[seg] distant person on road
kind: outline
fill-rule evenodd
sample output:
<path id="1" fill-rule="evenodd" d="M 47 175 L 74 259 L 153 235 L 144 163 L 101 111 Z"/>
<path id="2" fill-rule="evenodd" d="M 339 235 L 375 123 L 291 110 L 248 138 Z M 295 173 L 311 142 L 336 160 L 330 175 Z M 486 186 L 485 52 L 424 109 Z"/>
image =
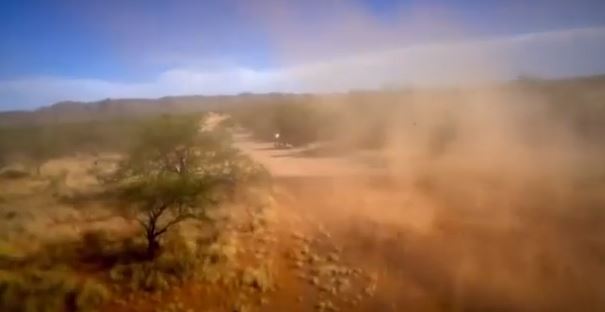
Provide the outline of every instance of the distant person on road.
<path id="1" fill-rule="evenodd" d="M 279 132 L 275 132 L 277 133 L 274 133 L 274 146 L 277 148 L 281 148 L 286 147 L 286 144 L 281 137 L 281 135 Z"/>

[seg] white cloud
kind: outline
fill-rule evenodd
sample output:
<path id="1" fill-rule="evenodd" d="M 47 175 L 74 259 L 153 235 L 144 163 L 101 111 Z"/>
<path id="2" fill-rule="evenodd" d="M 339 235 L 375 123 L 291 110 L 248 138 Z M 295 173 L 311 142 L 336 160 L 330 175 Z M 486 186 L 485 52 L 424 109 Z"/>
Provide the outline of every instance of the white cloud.
<path id="1" fill-rule="evenodd" d="M 75 100 L 88 101 L 106 98 L 131 97 L 158 97 L 168 95 L 203 94 L 232 94 L 244 92 L 297 91 L 313 92 L 332 91 L 400 85 L 425 85 L 463 83 L 489 79 L 507 79 L 523 73 L 547 77 L 554 77 L 605 73 L 605 28 L 586 28 L 552 32 L 528 34 L 478 41 L 455 42 L 415 46 L 299 65 L 291 67 L 262 70 L 258 70 L 230 65 L 203 71 L 197 67 L 180 67 L 165 71 L 149 82 L 133 83 L 122 83 L 103 80 L 56 77 L 33 77 L 4 81 L 0 81 L 0 109 L 18 108 L 29 108 L 64 100 Z"/>

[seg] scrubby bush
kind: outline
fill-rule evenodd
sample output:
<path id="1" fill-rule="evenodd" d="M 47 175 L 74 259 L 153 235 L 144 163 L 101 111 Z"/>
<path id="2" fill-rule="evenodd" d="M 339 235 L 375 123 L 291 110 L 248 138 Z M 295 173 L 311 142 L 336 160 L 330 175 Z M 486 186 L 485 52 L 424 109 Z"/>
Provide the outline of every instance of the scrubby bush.
<path id="1" fill-rule="evenodd" d="M 193 277 L 200 262 L 196 252 L 196 246 L 190 244 L 180 235 L 176 233 L 171 233 L 167 238 L 166 247 L 160 255 L 151 261 L 127 261 L 116 265 L 109 271 L 109 278 L 120 287 L 125 287 L 132 291 L 159 291 L 168 289 L 169 287 L 180 283 Z"/>
<path id="2" fill-rule="evenodd" d="M 42 166 L 45 162 L 53 158 L 83 153 L 114 152 L 124 152 L 130 147 L 139 130 L 141 125 L 148 122 L 144 119 L 132 119 L 125 120 L 99 121 L 64 123 L 34 124 L 22 124 L 11 126 L 0 126 L 0 168 L 15 161 L 29 165 L 33 171 L 39 174 Z"/>
<path id="3" fill-rule="evenodd" d="M 97 282 L 91 280 L 87 280 L 82 284 L 78 290 L 78 294 L 76 298 L 76 303 L 75 303 L 77 311 L 95 311 L 105 302 L 110 298 L 110 293 L 107 288 L 103 285 Z"/>
<path id="4" fill-rule="evenodd" d="M 55 270 L 51 271 L 28 270 L 26 271 L 0 271 L 0 311 L 45 311 L 49 312 L 72 311 L 96 311 L 109 297 L 109 291 L 101 284 L 93 280 L 80 281 L 72 272 Z"/>
<path id="5" fill-rule="evenodd" d="M 78 245 L 76 241 L 68 240 L 56 240 L 44 244 L 37 250 L 27 256 L 27 264 L 33 267 L 52 270 L 56 267 L 64 266 L 78 259 L 79 255 Z"/>
<path id="6" fill-rule="evenodd" d="M 118 236 L 104 230 L 90 230 L 83 233 L 80 240 L 69 239 L 61 240 L 48 241 L 25 256 L 23 261 L 27 266 L 39 268 L 52 269 L 57 267 L 68 266 L 74 263 L 84 263 L 101 268 L 105 268 L 110 267 L 119 262 L 130 261 L 141 259 L 145 249 L 144 241 Z"/>
<path id="7" fill-rule="evenodd" d="M 109 278 L 117 288 L 130 291 L 145 291 L 150 292 L 163 291 L 189 280 L 195 280 L 212 283 L 219 282 L 225 282 L 237 277 L 238 271 L 234 269 L 236 255 L 239 249 L 234 240 L 223 237 L 216 238 L 209 242 L 205 239 L 185 238 L 180 231 L 171 231 L 163 240 L 164 247 L 160 255 L 152 260 L 126 260 L 118 263 L 109 270 Z M 262 276 L 258 276 L 261 280 Z"/>
<path id="8" fill-rule="evenodd" d="M 110 265 L 122 259 L 136 258 L 136 255 L 142 251 L 139 244 L 138 246 L 129 239 L 122 239 L 114 237 L 111 234 L 104 230 L 91 230 L 84 233 L 82 237 L 81 247 L 79 249 L 79 256 L 84 260 L 88 261 L 99 262 Z"/>
<path id="9" fill-rule="evenodd" d="M 154 262 L 135 262 L 137 263 L 119 264 L 112 268 L 109 274 L 111 280 L 119 287 L 125 287 L 131 291 L 156 291 L 168 289 L 172 280 L 172 276 L 165 274 L 154 266 Z"/>
<path id="10" fill-rule="evenodd" d="M 22 170 L 17 168 L 7 168 L 0 171 L 0 179 L 4 179 L 11 180 L 21 179 L 25 178 L 29 176 L 29 174 L 26 170 Z"/>

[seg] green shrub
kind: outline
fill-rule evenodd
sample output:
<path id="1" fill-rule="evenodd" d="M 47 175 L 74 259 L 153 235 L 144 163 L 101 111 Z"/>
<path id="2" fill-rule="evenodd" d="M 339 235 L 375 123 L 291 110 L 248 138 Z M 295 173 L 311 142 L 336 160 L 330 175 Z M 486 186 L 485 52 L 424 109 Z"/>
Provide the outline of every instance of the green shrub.
<path id="1" fill-rule="evenodd" d="M 47 243 L 39 250 L 33 254 L 28 256 L 28 259 L 31 264 L 39 268 L 52 268 L 66 264 L 71 262 L 79 256 L 79 254 L 76 243 L 71 241 L 56 241 Z"/>
<path id="2" fill-rule="evenodd" d="M 79 290 L 78 295 L 76 301 L 76 307 L 78 311 L 93 311 L 110 298 L 110 294 L 105 286 L 96 282 L 89 280 L 84 282 Z"/>
<path id="3" fill-rule="evenodd" d="M 109 233 L 103 230 L 91 230 L 83 233 L 82 237 L 81 256 L 86 259 L 93 259 L 104 260 L 108 258 L 115 258 L 122 252 L 120 243 L 111 237 Z"/>
<path id="4" fill-rule="evenodd" d="M 153 260 L 142 258 L 119 263 L 113 266 L 109 272 L 109 278 L 118 288 L 133 291 L 146 291 L 151 292 L 162 291 L 188 280 L 193 279 L 208 282 L 227 282 L 237 277 L 237 273 L 233 266 L 238 249 L 236 241 L 226 238 L 220 238 L 210 243 L 204 240 L 196 241 L 187 240 L 180 232 L 176 230 L 167 234 L 162 242 L 163 247 L 161 253 Z M 253 281 L 250 286 L 265 290 L 268 286 L 270 278 L 257 271 L 251 273 Z"/>
<path id="5" fill-rule="evenodd" d="M 109 234 L 103 230 L 90 230 L 82 233 L 82 241 L 83 247 L 87 248 L 90 252 L 103 251 L 106 247 L 110 240 Z"/>
<path id="6" fill-rule="evenodd" d="M 235 268 L 236 258 L 240 247 L 237 240 L 228 235 L 223 235 L 218 237 L 212 242 L 208 242 L 204 240 L 198 241 L 198 251 L 197 253 L 200 264 L 196 272 L 196 277 L 204 282 L 215 283 L 219 282 L 224 283 L 229 283 L 237 277 Z"/>
<path id="7" fill-rule="evenodd" d="M 99 264 L 105 267 L 112 267 L 118 263 L 127 263 L 139 260 L 143 258 L 145 254 L 146 243 L 141 237 L 120 237 L 104 230 L 91 230 L 83 233 L 78 250 L 79 257 L 86 262 Z"/>
<path id="8" fill-rule="evenodd" d="M 160 255 L 153 260 L 139 261 L 134 261 L 118 264 L 111 269 L 109 273 L 110 279 L 120 286 L 128 288 L 132 291 L 137 291 L 142 290 L 151 292 L 165 290 L 171 286 L 179 283 L 193 277 L 196 267 L 198 263 L 195 250 L 181 235 L 176 232 L 169 235 L 164 243 L 165 247 Z"/>
<path id="9" fill-rule="evenodd" d="M 22 179 L 30 176 L 29 172 L 26 171 L 21 169 L 13 168 L 7 168 L 5 169 L 0 171 L 0 179 L 14 180 L 18 179 Z"/>
<path id="10" fill-rule="evenodd" d="M 68 271 L 55 270 L 53 271 L 28 270 L 24 271 L 0 271 L 0 311 L 30 312 L 43 311 L 47 312 L 72 311 L 93 311 L 101 306 L 109 297 L 109 293 L 103 285 L 91 280 L 81 281 L 73 274 Z"/>
<path id="11" fill-rule="evenodd" d="M 117 265 L 111 269 L 109 275 L 111 280 L 116 283 L 119 287 L 125 288 L 131 291 L 148 291 L 150 292 L 166 290 L 172 285 L 177 283 L 178 279 L 174 272 L 164 271 L 162 267 L 156 265 L 157 260 L 153 262 L 149 261 L 140 263 L 121 264 Z"/>

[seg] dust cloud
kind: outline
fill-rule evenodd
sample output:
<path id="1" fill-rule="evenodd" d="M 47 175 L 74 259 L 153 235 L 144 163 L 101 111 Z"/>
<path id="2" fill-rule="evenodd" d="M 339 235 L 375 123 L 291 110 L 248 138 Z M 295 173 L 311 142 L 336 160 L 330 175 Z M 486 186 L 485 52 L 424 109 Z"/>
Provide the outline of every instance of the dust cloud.
<path id="1" fill-rule="evenodd" d="M 398 288 L 404 281 L 417 285 L 444 310 L 564 310 L 573 309 L 589 310 L 605 305 L 599 286 L 605 273 L 602 263 L 603 250 L 602 209 L 604 201 L 605 180 L 600 162 L 603 155 L 603 146 L 577 132 L 570 117 L 556 112 L 547 98 L 512 86 L 475 89 L 429 90 L 398 93 L 382 98 L 378 95 L 366 95 L 361 113 L 351 103 L 365 95 L 347 95 L 343 98 L 317 98 L 317 110 L 330 109 L 332 116 L 342 117 L 322 146 L 351 161 L 351 166 L 363 165 L 365 169 L 350 175 L 331 174 L 325 169 L 321 178 L 284 179 L 288 195 L 287 207 L 297 206 L 338 232 L 342 240 L 361 262 L 369 262 L 383 270 L 385 280 L 394 279 Z M 377 147 L 359 147 L 360 136 L 380 142 Z M 407 302 L 395 293 L 383 302 Z M 330 107 L 329 101 L 343 101 Z"/>
<path id="2" fill-rule="evenodd" d="M 423 88 L 395 83 L 398 76 L 404 83 L 410 80 L 404 66 L 387 73 L 396 88 L 373 92 L 351 92 L 316 95 L 310 100 L 317 111 L 327 116 L 329 126 L 319 130 L 323 147 L 340 156 L 363 164 L 368 170 L 348 176 L 324 174 L 321 178 L 282 178 L 282 204 L 299 207 L 334 230 L 357 261 L 381 269 L 385 282 L 380 301 L 414 310 L 430 310 L 409 295 L 411 286 L 441 311 L 541 311 L 598 310 L 605 307 L 601 286 L 605 276 L 602 208 L 605 201 L 605 182 L 602 161 L 605 149 L 602 140 L 603 129 L 598 127 L 583 132 L 585 116 L 600 113 L 598 101 L 605 97 L 598 87 L 589 90 L 571 87 L 572 82 L 562 82 L 544 87 L 540 81 L 492 82 L 499 70 L 508 66 L 500 57 L 466 46 L 464 56 L 458 53 L 448 60 L 449 64 L 462 63 L 466 66 L 442 67 L 443 75 L 454 78 L 447 83 Z M 367 16 L 359 16 L 360 10 L 342 2 L 335 2 L 349 24 L 365 29 L 357 36 L 329 26 L 320 38 L 328 37 L 321 49 L 329 50 L 332 45 L 366 53 L 368 48 L 384 49 L 404 26 L 379 26 Z M 288 62 L 299 57 L 298 52 L 315 56 L 325 52 L 297 43 L 290 48 L 282 49 Z M 333 67 L 343 72 L 373 75 L 372 62 L 360 65 L 352 61 Z M 278 38 L 291 37 L 280 42 L 287 48 L 297 37 L 287 31 L 296 27 L 289 23 L 279 28 Z M 421 63 L 417 73 L 425 81 L 440 81 L 436 71 L 423 71 Z M 435 15 L 436 26 L 456 24 Z M 297 21 L 275 13 L 273 21 Z M 448 45 L 444 45 L 438 57 L 447 56 Z M 304 84 L 313 84 L 311 74 L 304 76 Z M 427 34 L 438 32 L 425 23 Z M 590 101 L 581 100 L 588 92 L 592 92 Z M 317 81 L 325 81 L 327 77 L 319 75 Z M 469 66 L 467 73 L 455 74 Z M 444 60 L 433 60 L 441 65 Z"/>

